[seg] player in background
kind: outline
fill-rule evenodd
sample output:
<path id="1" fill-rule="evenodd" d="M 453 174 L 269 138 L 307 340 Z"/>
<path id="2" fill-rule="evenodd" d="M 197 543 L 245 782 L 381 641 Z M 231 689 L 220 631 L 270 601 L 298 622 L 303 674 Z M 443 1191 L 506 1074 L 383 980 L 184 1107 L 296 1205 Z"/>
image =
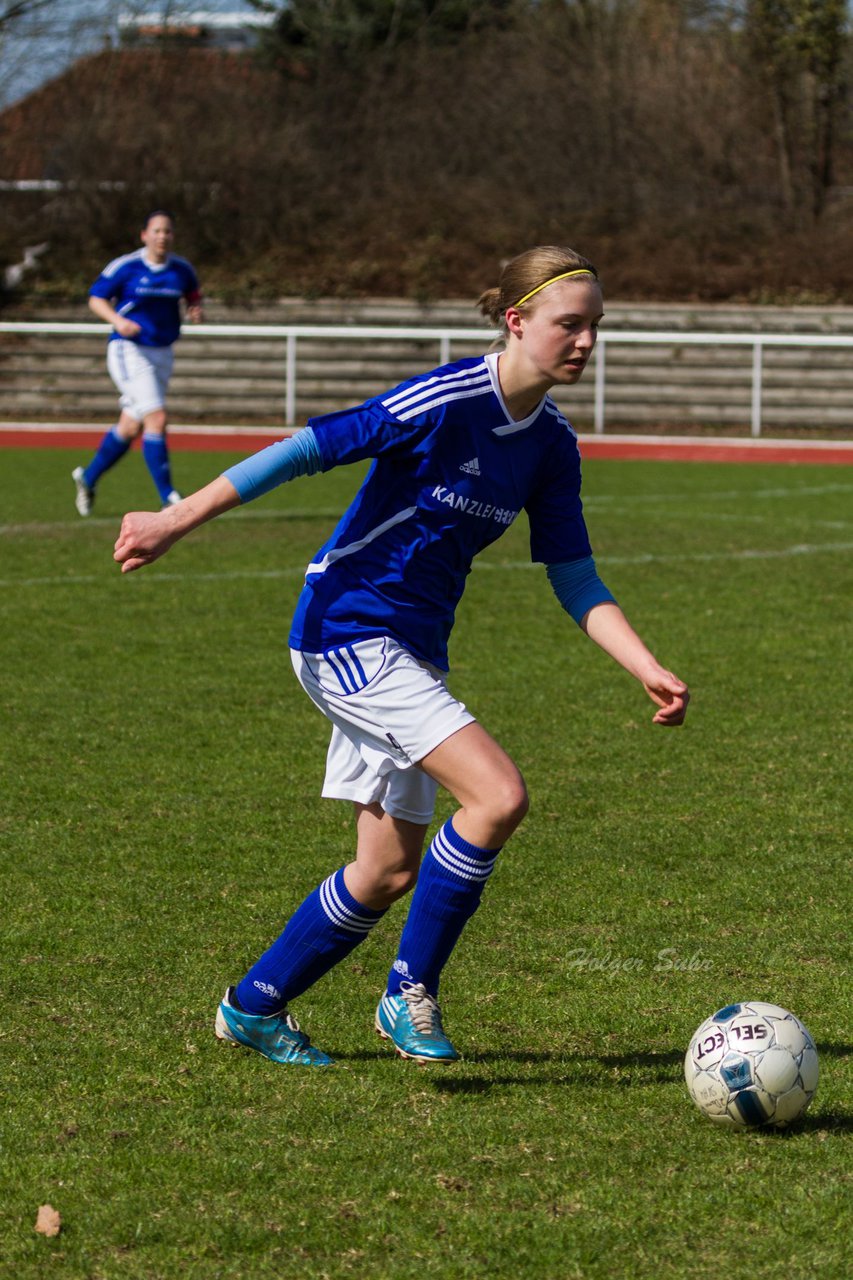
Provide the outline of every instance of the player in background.
<path id="1" fill-rule="evenodd" d="M 594 266 L 570 249 L 540 246 L 508 263 L 498 286 L 481 296 L 480 310 L 504 330 L 505 350 L 462 360 L 416 377 L 352 410 L 312 419 L 305 430 L 252 455 L 173 508 L 125 515 L 114 553 L 124 572 L 149 564 L 198 525 L 295 477 L 371 457 L 373 466 L 334 532 L 308 568 L 289 637 L 293 667 L 307 694 L 332 722 L 323 795 L 354 802 L 357 844 L 353 860 L 328 876 L 298 908 L 280 936 L 220 1002 L 215 1031 L 221 1039 L 250 1046 L 276 1062 L 325 1065 L 331 1058 L 308 1041 L 287 1006 L 365 938 L 393 901 L 415 888 L 397 953 L 375 1016 L 375 1028 L 404 1057 L 444 1063 L 459 1057 L 442 1024 L 438 998 L 440 975 L 480 898 L 501 849 L 528 811 L 527 789 L 517 765 L 446 687 L 447 641 L 473 558 L 526 510 L 533 561 L 542 562 L 558 599 L 586 634 L 638 680 L 656 706 L 654 724 L 681 725 L 689 699 L 686 684 L 656 661 L 596 573 L 582 513 L 579 452 L 575 434 L 547 393 L 552 386 L 577 383 L 592 352 L 602 311 L 602 295 Z M 449 790 L 459 806 L 421 855 L 439 784 Z"/>
<path id="2" fill-rule="evenodd" d="M 201 294 L 196 274 L 189 261 L 172 254 L 175 222 L 169 213 L 159 210 L 148 215 L 140 233 L 142 248 L 111 261 L 90 289 L 89 308 L 113 328 L 107 347 L 107 369 L 120 394 L 121 413 L 117 424 L 105 434 L 93 459 L 86 467 L 78 466 L 71 472 L 76 488 L 75 506 L 82 517 L 91 514 L 97 484 L 103 474 L 123 457 L 137 436 L 142 433 L 142 453 L 164 507 L 180 501 L 180 495 L 173 487 L 167 439 L 166 395 L 174 360 L 173 345 L 180 336 L 182 299 L 187 303 L 186 317 L 193 322 L 203 321 Z"/>

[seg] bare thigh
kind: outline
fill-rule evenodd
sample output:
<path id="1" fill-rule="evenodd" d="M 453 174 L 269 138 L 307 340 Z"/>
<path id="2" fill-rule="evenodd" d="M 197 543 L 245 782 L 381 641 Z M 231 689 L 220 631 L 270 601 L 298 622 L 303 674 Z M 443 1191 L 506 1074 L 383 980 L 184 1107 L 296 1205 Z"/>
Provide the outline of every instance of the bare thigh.
<path id="1" fill-rule="evenodd" d="M 481 848 L 495 848 L 503 844 L 521 822 L 528 808 L 527 790 L 522 775 L 510 757 L 478 722 L 473 722 L 453 734 L 420 761 L 420 767 L 451 793 L 461 806 L 453 818 L 454 828 L 462 838 Z"/>

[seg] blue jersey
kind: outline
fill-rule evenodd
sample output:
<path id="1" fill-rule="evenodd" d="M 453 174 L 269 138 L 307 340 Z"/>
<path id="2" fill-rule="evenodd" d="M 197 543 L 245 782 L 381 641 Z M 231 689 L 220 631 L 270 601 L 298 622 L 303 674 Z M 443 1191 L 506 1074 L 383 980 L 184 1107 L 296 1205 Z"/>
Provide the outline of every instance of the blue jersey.
<path id="1" fill-rule="evenodd" d="M 552 565 L 591 556 L 580 496 L 580 459 L 575 433 L 547 395 L 524 421 L 514 422 L 503 403 L 497 372 L 497 353 L 453 363 L 415 378 L 357 408 L 310 420 L 325 469 L 371 457 L 374 461 L 360 489 L 332 535 L 308 567 L 290 635 L 290 646 L 310 652 L 385 634 L 391 635 L 418 657 L 447 670 L 447 644 L 457 606 L 475 555 L 502 535 L 524 509 L 529 519 L 532 560 Z"/>
<path id="2" fill-rule="evenodd" d="M 141 249 L 111 261 L 90 288 L 90 296 L 105 298 L 111 302 L 117 312 L 139 324 L 141 331 L 132 341 L 146 347 L 169 347 L 176 341 L 180 334 L 181 318 L 180 302 L 182 297 L 192 304 L 200 299 L 199 283 L 193 268 L 185 259 L 170 255 L 162 265 L 152 264 L 145 259 L 145 249 Z M 121 336 L 113 332 L 110 340 Z"/>

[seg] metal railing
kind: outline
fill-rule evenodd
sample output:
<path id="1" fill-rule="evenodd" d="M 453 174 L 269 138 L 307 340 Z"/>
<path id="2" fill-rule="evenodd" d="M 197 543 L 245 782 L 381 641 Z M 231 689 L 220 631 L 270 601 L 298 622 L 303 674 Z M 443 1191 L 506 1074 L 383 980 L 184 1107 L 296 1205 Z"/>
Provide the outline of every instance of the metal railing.
<path id="1" fill-rule="evenodd" d="M 762 382 L 763 378 L 763 352 L 766 347 L 794 347 L 853 348 L 853 335 L 805 335 L 771 334 L 691 333 L 663 331 L 626 331 L 600 332 L 594 358 L 595 388 L 595 408 L 594 429 L 596 433 L 603 433 L 605 423 L 605 385 L 607 361 L 606 356 L 607 346 L 613 344 L 636 344 L 730 346 L 752 347 L 752 354 L 750 413 L 750 430 L 753 437 L 761 437 Z"/>
<path id="2" fill-rule="evenodd" d="M 752 348 L 750 400 L 750 432 L 753 437 L 761 437 L 762 427 L 763 355 L 767 347 L 853 348 L 853 335 L 775 334 L 625 330 L 599 331 L 597 346 L 592 359 L 594 379 L 594 432 L 604 434 L 606 421 L 608 347 L 620 345 L 743 347 Z M 282 340 L 285 344 L 285 420 L 289 425 L 295 422 L 298 379 L 298 344 L 300 339 L 320 339 L 356 341 L 432 340 L 437 342 L 439 364 L 450 362 L 454 342 L 479 342 L 485 346 L 500 338 L 499 331 L 478 328 L 374 326 L 204 324 L 185 327 L 183 337 L 238 337 Z M 94 334 L 106 336 L 106 327 L 100 323 L 0 321 L 0 333 L 73 335 Z"/>

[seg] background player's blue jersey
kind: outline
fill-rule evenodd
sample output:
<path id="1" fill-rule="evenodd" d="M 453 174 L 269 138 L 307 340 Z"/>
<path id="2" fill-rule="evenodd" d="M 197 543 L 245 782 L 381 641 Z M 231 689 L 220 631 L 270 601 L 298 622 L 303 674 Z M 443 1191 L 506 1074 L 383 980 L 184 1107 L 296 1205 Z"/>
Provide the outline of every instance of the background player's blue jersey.
<path id="1" fill-rule="evenodd" d="M 346 513 L 307 571 L 289 639 L 292 647 L 311 652 L 388 633 L 417 656 L 446 670 L 447 641 L 474 556 L 501 535 L 524 509 L 529 517 L 532 560 L 552 564 L 591 556 L 580 496 L 580 459 L 575 434 L 547 395 L 528 418 L 515 423 L 503 403 L 497 372 L 497 354 L 460 361 L 417 377 L 356 408 L 310 421 L 326 470 L 336 465 L 373 457 L 373 465 Z"/>
<path id="2" fill-rule="evenodd" d="M 157 347 L 171 346 L 179 337 L 181 324 L 181 298 L 193 303 L 200 298 L 199 284 L 193 266 L 184 259 L 171 254 L 163 265 L 153 265 L 145 259 L 144 248 L 111 261 L 90 288 L 90 296 L 105 298 L 111 302 L 117 312 L 140 325 L 141 333 L 131 340 L 142 346 Z M 113 331 L 110 340 L 121 336 Z"/>

